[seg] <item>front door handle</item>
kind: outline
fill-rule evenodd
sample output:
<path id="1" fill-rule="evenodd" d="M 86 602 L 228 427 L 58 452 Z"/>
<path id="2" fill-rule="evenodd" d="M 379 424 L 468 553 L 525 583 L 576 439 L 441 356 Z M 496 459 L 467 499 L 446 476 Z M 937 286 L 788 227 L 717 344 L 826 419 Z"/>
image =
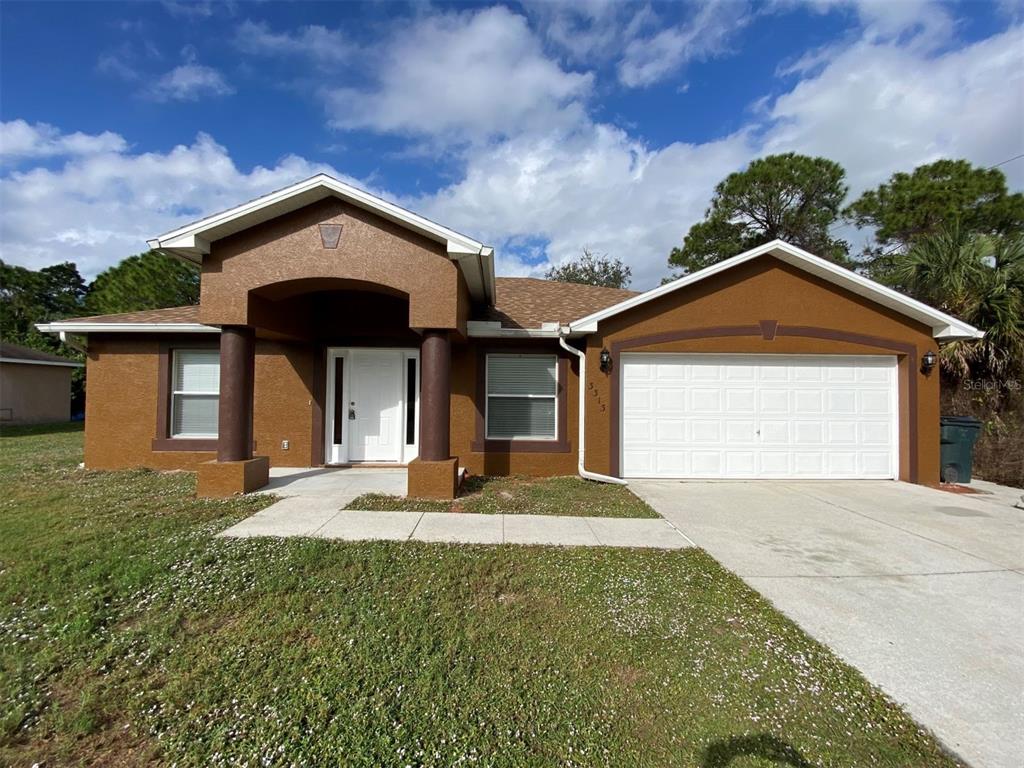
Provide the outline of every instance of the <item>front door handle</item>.
<path id="1" fill-rule="evenodd" d="M 356 418 L 356 413 L 354 408 L 349 408 L 348 413 L 348 419 L 351 420 L 355 420 Z"/>

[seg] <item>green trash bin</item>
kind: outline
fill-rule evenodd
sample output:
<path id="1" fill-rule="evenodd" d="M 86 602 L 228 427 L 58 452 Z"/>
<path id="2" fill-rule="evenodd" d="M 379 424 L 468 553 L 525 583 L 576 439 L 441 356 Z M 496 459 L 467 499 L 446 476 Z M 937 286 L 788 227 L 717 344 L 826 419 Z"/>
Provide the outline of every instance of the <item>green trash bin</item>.
<path id="1" fill-rule="evenodd" d="M 966 416 L 943 416 L 940 420 L 940 443 L 941 481 L 949 483 L 969 483 L 972 477 L 973 449 L 981 430 L 982 422 L 974 417 Z"/>

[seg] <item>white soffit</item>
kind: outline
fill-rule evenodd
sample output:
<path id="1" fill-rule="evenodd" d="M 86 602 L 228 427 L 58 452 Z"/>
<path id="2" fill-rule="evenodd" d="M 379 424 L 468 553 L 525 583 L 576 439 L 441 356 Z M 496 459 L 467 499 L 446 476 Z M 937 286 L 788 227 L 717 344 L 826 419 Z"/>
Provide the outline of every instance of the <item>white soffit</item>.
<path id="1" fill-rule="evenodd" d="M 331 196 L 337 197 L 428 238 L 445 245 L 449 257 L 457 261 L 464 274 L 469 289 L 475 300 L 494 303 L 494 274 L 493 249 L 471 238 L 325 174 L 317 175 L 235 207 L 206 217 L 147 241 L 150 248 L 198 262 L 210 252 L 210 243 Z"/>
<path id="2" fill-rule="evenodd" d="M 764 255 L 769 255 L 915 320 L 932 328 L 933 338 L 948 341 L 983 337 L 985 333 L 966 323 L 896 291 L 781 240 L 775 240 L 646 292 L 575 321 L 569 326 L 572 333 L 594 333 L 600 321 Z"/>

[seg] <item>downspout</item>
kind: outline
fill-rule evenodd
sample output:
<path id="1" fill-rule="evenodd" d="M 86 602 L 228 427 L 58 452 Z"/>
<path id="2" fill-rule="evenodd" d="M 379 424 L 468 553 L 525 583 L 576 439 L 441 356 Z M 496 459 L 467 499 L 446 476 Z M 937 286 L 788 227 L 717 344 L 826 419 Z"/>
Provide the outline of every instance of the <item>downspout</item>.
<path id="1" fill-rule="evenodd" d="M 592 472 L 585 469 L 585 412 L 586 372 L 586 357 L 585 353 L 569 345 L 566 340 L 567 328 L 561 327 L 558 339 L 561 347 L 576 356 L 579 360 L 578 422 L 578 466 L 577 470 L 580 477 L 594 481 L 622 485 L 627 485 L 626 481 L 622 479 Z"/>
<path id="2" fill-rule="evenodd" d="M 76 339 L 73 335 L 66 331 L 60 331 L 58 335 L 61 343 L 86 355 L 87 351 L 86 346 L 81 342 Z"/>

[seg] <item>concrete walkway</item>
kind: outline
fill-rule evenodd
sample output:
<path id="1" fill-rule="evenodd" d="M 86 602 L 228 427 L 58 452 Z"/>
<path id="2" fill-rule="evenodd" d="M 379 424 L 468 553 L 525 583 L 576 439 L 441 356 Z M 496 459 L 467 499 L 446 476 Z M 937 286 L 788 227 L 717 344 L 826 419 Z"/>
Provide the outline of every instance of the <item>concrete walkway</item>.
<path id="1" fill-rule="evenodd" d="M 526 544 L 572 546 L 597 546 L 678 549 L 693 545 L 664 519 L 605 518 L 540 515 L 400 512 L 341 510 L 353 500 L 364 493 L 406 494 L 407 476 L 405 469 L 348 468 L 336 469 L 295 469 L 271 469 L 271 483 L 260 491 L 281 497 L 280 501 L 222 532 L 221 536 L 238 538 L 263 536 L 278 537 L 301 536 L 352 541 L 375 540 L 478 544 Z"/>
<path id="2" fill-rule="evenodd" d="M 632 490 L 817 639 L 825 643 L 906 708 L 919 721 L 976 768 L 1020 768 L 1024 746 L 1024 511 L 1013 507 L 1023 491 L 976 484 L 991 496 L 961 495 L 892 481 L 702 482 L 633 481 Z"/>
<path id="3" fill-rule="evenodd" d="M 283 500 L 222 532 L 221 536 L 239 538 L 265 536 L 282 537 L 299 536 L 352 541 L 368 540 L 411 541 L 468 544 L 508 544 L 680 549 L 693 545 L 666 521 L 659 519 L 610 518 L 531 515 L 338 510 L 336 506 L 325 503 L 311 503 L 310 498 L 292 497 Z"/>

